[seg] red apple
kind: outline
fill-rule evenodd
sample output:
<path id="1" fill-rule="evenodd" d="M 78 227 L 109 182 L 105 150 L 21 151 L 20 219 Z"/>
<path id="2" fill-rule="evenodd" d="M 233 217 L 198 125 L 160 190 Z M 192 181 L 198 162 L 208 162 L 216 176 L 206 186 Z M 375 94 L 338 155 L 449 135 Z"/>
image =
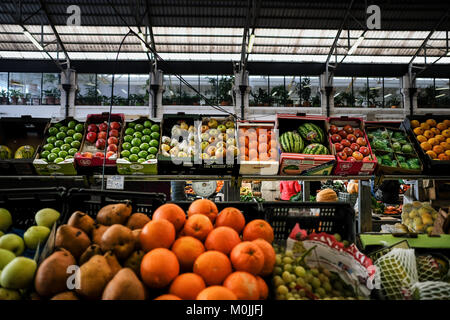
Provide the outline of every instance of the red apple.
<path id="1" fill-rule="evenodd" d="M 349 156 L 351 156 L 353 154 L 353 150 L 351 148 L 347 147 L 346 146 L 343 150 L 343 152 L 344 152 Z"/>
<path id="2" fill-rule="evenodd" d="M 106 131 L 100 131 L 97 136 L 98 139 L 105 139 L 106 141 L 107 137 Z"/>
<path id="3" fill-rule="evenodd" d="M 98 125 L 100 131 L 107 131 L 108 128 L 107 123 L 101 123 L 100 125 L 99 123 L 99 127 Z"/>
<path id="4" fill-rule="evenodd" d="M 345 147 L 350 147 L 351 144 L 350 141 L 346 140 L 348 139 L 343 139 L 340 143 Z"/>
<path id="5" fill-rule="evenodd" d="M 344 146 L 340 143 L 336 143 L 334 144 L 336 152 L 341 152 L 344 148 Z"/>
<path id="6" fill-rule="evenodd" d="M 109 151 L 116 152 L 117 150 L 117 145 L 113 144 L 109 144 L 111 145 L 108 145 L 107 151 Z"/>
<path id="7" fill-rule="evenodd" d="M 370 153 L 369 149 L 366 147 L 364 146 L 360 148 L 359 151 L 361 153 L 365 156 L 368 156 Z"/>
<path id="8" fill-rule="evenodd" d="M 111 122 L 110 127 L 112 129 L 119 130 L 121 126 L 120 125 L 118 122 Z"/>
<path id="9" fill-rule="evenodd" d="M 353 152 L 352 156 L 358 161 L 362 160 L 363 159 L 363 155 L 358 151 L 354 151 L 356 152 Z"/>
<path id="10" fill-rule="evenodd" d="M 112 151 L 108 151 L 106 155 L 107 160 L 108 159 L 112 156 L 116 154 L 116 153 Z"/>
<path id="11" fill-rule="evenodd" d="M 335 143 L 339 142 L 343 139 L 342 138 L 339 134 L 333 134 L 331 137 L 332 142 Z"/>
<path id="12" fill-rule="evenodd" d="M 119 134 L 118 130 L 114 129 L 112 129 L 111 131 L 110 129 L 109 136 L 112 137 L 118 137 L 119 135 Z"/>
<path id="13" fill-rule="evenodd" d="M 118 138 L 116 137 L 111 137 L 108 139 L 108 143 L 109 145 L 113 144 L 117 145 L 118 143 Z"/>
<path id="14" fill-rule="evenodd" d="M 363 131 L 360 129 L 355 129 L 354 131 L 354 135 L 357 137 L 363 137 L 364 135 Z"/>
<path id="15" fill-rule="evenodd" d="M 344 126 L 343 130 L 347 133 L 350 134 L 352 134 L 354 131 L 353 127 L 349 125 L 345 125 L 347 126 Z"/>
<path id="16" fill-rule="evenodd" d="M 351 142 L 351 143 L 355 143 L 357 139 L 355 135 L 351 134 L 348 134 L 347 136 L 347 140 Z"/>
<path id="17" fill-rule="evenodd" d="M 104 157 L 104 153 L 102 152 L 96 152 L 95 155 L 95 157 L 99 157 L 103 158 Z"/>
<path id="18" fill-rule="evenodd" d="M 92 124 L 88 125 L 88 129 L 87 127 L 88 132 L 96 132 L 94 133 L 98 132 L 98 128 L 96 124 Z"/>
<path id="19" fill-rule="evenodd" d="M 91 143 L 94 143 L 96 141 L 97 137 L 97 136 L 96 132 L 89 132 L 86 136 L 86 140 Z"/>
<path id="20" fill-rule="evenodd" d="M 357 143 L 353 143 L 350 145 L 350 149 L 352 149 L 354 151 L 359 151 L 360 147 Z"/>
<path id="21" fill-rule="evenodd" d="M 93 156 L 91 152 L 84 152 L 83 154 L 82 152 L 82 157 L 92 158 Z"/>
<path id="22" fill-rule="evenodd" d="M 354 162 L 356 162 L 356 159 L 352 156 L 351 156 L 347 158 L 347 161 Z"/>
<path id="23" fill-rule="evenodd" d="M 372 160 L 371 156 L 367 156 L 363 158 L 363 162 L 368 162 L 372 161 Z"/>
<path id="24" fill-rule="evenodd" d="M 356 141 L 356 143 L 360 145 L 361 146 L 366 146 L 367 144 L 366 140 L 362 137 L 358 137 Z"/>
<path id="25" fill-rule="evenodd" d="M 330 133 L 333 134 L 337 134 L 339 130 L 337 126 L 333 125 L 331 125 L 330 128 Z"/>
<path id="26" fill-rule="evenodd" d="M 339 132 L 338 130 L 338 134 L 343 138 L 341 139 L 346 139 L 347 138 L 347 134 L 344 130 L 340 130 Z"/>
<path id="27" fill-rule="evenodd" d="M 104 139 L 98 139 L 96 143 L 96 148 L 100 150 L 104 150 L 104 149 L 106 145 L 106 140 Z"/>
<path id="28" fill-rule="evenodd" d="M 346 160 L 348 156 L 347 155 L 345 152 L 341 151 L 342 152 L 338 152 L 337 155 L 340 159 L 345 160 Z"/>

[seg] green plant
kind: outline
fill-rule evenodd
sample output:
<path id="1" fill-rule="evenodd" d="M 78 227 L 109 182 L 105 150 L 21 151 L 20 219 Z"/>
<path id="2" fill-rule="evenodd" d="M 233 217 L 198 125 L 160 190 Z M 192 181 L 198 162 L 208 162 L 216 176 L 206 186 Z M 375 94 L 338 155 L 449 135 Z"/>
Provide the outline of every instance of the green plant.
<path id="1" fill-rule="evenodd" d="M 253 193 L 249 192 L 245 195 L 241 195 L 240 197 L 240 201 L 243 202 L 263 202 L 266 200 L 262 199 L 264 198 L 258 197 L 253 196 Z"/>
<path id="2" fill-rule="evenodd" d="M 303 102 L 310 102 L 311 94 L 311 89 L 310 85 L 311 85 L 309 76 L 304 78 L 302 78 L 301 87 L 301 97 Z"/>
<path id="3" fill-rule="evenodd" d="M 49 97 L 54 97 L 54 91 L 51 89 L 47 90 L 43 90 L 44 96 Z"/>
<path id="4" fill-rule="evenodd" d="M 223 77 L 223 76 L 218 80 L 217 78 L 213 77 L 208 77 L 209 82 L 211 85 L 211 89 L 206 92 L 210 94 L 214 97 L 218 97 L 216 101 L 221 102 L 231 103 L 232 101 L 232 97 L 230 93 L 232 90 L 233 85 L 234 81 L 234 76 L 230 76 L 230 77 L 227 76 Z"/>
<path id="5" fill-rule="evenodd" d="M 321 190 L 328 189 L 328 188 L 334 190 L 336 193 L 337 194 L 340 192 L 346 192 L 346 188 L 344 183 L 338 181 L 328 180 L 324 183 L 322 183 L 321 188 Z"/>
<path id="6" fill-rule="evenodd" d="M 312 106 L 315 107 L 320 107 L 321 105 L 321 100 L 320 95 L 318 92 L 312 99 Z"/>
<path id="7" fill-rule="evenodd" d="M 362 102 L 367 101 L 368 106 L 370 106 L 381 107 L 381 103 L 375 99 L 380 97 L 379 91 L 380 93 L 380 89 L 369 88 L 366 84 L 363 90 L 359 92 L 363 100 L 364 101 Z"/>
<path id="8" fill-rule="evenodd" d="M 399 107 L 401 103 L 401 99 L 398 96 L 394 95 L 387 101 L 386 106 L 389 107 L 394 106 Z"/>
<path id="9" fill-rule="evenodd" d="M 419 106 L 428 107 L 435 105 L 436 100 L 435 95 L 435 90 L 433 85 L 430 85 L 424 89 L 419 90 L 418 100 L 418 104 Z"/>
<path id="10" fill-rule="evenodd" d="M 13 89 L 11 89 L 10 92 L 10 97 L 12 98 L 16 98 L 23 97 L 23 93 L 21 91 Z"/>
<path id="11" fill-rule="evenodd" d="M 258 88 L 258 92 L 254 94 L 253 90 L 250 94 L 253 98 L 255 104 L 258 105 L 262 105 L 267 104 L 271 102 L 271 98 L 267 91 L 261 88 Z"/>
<path id="12" fill-rule="evenodd" d="M 7 98 L 9 96 L 9 92 L 7 90 L 3 89 L 0 94 L 1 94 L 2 99 L 3 98 Z"/>
<path id="13" fill-rule="evenodd" d="M 288 92 L 285 88 L 284 85 L 280 85 L 272 88 L 271 92 L 271 96 L 275 102 L 279 105 L 281 105 L 285 106 L 287 103 L 288 96 Z"/>

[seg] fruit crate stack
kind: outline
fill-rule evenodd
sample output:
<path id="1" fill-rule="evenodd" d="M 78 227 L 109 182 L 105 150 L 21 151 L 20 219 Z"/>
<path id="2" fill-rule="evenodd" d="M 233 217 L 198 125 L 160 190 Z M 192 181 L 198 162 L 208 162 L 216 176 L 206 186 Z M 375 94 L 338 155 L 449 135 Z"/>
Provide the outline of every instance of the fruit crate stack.
<path id="1" fill-rule="evenodd" d="M 141 174 L 154 175 L 158 173 L 157 162 L 157 155 L 159 148 L 161 138 L 160 131 L 160 124 L 152 121 L 144 117 L 142 117 L 134 121 L 127 123 L 124 133 L 123 139 L 121 140 L 120 149 L 121 150 L 120 157 L 117 161 L 117 170 L 119 174 L 127 175 L 134 174 Z"/>
<path id="2" fill-rule="evenodd" d="M 49 118 L 33 118 L 30 116 L 23 116 L 20 118 L 0 118 L 0 174 L 5 175 L 32 175 L 36 173 L 33 161 L 37 153 L 37 150 L 44 137 L 44 131 L 50 120 Z"/>
<path id="3" fill-rule="evenodd" d="M 70 117 L 54 124 L 49 123 L 46 128 L 43 142 L 39 147 L 35 158 L 33 164 L 36 169 L 36 172 L 40 175 L 77 175 L 76 164 L 74 158 L 75 154 L 81 149 L 81 143 L 85 129 L 84 124 L 81 123 Z"/>
<path id="4" fill-rule="evenodd" d="M 281 151 L 280 162 L 280 175 L 330 175 L 336 160 L 335 156 L 330 153 L 330 145 L 325 135 L 326 129 L 326 117 L 316 116 L 306 116 L 298 114 L 277 114 L 277 127 L 279 134 L 279 139 Z"/>

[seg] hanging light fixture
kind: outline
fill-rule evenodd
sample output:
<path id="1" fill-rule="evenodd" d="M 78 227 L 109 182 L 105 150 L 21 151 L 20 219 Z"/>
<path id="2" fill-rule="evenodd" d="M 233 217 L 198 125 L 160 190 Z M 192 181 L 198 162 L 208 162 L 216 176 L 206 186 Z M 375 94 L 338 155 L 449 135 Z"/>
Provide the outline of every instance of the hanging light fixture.
<path id="1" fill-rule="evenodd" d="M 364 36 L 361 35 L 349 50 L 347 54 L 350 55 L 352 55 L 357 48 L 362 42 L 364 40 Z"/>
<path id="2" fill-rule="evenodd" d="M 23 29 L 23 33 L 35 46 L 38 50 L 43 51 L 44 51 L 44 49 L 41 45 L 29 32 L 29 31 L 24 28 Z"/>

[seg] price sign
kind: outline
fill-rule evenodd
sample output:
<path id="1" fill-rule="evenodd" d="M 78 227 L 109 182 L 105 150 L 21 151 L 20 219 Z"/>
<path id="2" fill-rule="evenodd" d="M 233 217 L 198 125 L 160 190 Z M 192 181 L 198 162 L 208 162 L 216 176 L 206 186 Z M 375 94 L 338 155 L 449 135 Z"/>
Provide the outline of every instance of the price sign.
<path id="1" fill-rule="evenodd" d="M 116 175 L 112 175 L 114 176 L 108 176 L 107 178 L 106 189 L 123 190 L 124 188 L 124 176 Z"/>

